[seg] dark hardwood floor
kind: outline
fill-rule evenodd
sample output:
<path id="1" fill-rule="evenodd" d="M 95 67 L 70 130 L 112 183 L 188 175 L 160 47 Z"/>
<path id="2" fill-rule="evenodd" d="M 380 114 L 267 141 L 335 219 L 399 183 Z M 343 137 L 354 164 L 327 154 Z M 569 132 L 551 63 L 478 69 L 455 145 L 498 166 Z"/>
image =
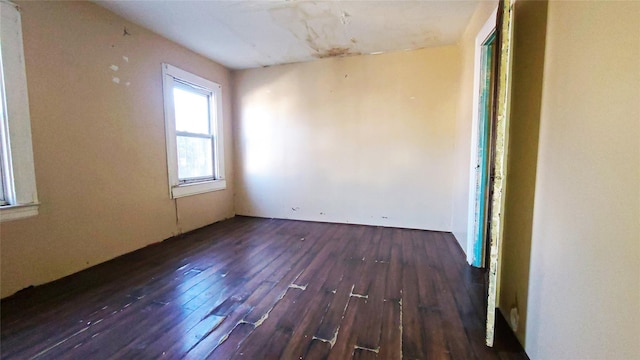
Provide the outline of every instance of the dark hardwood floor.
<path id="1" fill-rule="evenodd" d="M 365 226 L 237 217 L 145 248 L 49 284 L 24 290 L 1 302 L 1 357 L 8 359 L 153 359 L 157 358 L 320 359 L 527 359 L 502 319 L 498 324 L 496 348 L 484 347 L 484 272 L 467 266 L 462 251 L 451 234 L 445 233 Z"/>

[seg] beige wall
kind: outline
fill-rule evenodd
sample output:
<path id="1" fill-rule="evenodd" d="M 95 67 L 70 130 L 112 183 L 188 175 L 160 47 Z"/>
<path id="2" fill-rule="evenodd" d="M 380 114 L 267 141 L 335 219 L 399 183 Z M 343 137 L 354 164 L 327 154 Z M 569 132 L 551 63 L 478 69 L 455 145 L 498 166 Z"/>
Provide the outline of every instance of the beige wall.
<path id="1" fill-rule="evenodd" d="M 223 86 L 227 177 L 232 180 L 231 114 L 229 73 L 227 69 L 126 21 L 89 2 L 21 2 L 23 30 L 37 186 L 41 203 L 39 216 L 1 224 L 1 296 L 5 297 L 26 286 L 42 284 L 172 236 L 234 215 L 233 206 L 233 181 L 227 190 L 179 199 L 176 203 L 169 199 L 167 173 L 160 63 L 167 62 L 219 83 Z M 112 64 L 119 67 L 117 73 L 109 69 Z M 111 81 L 114 75 L 120 79 L 119 85 Z M 125 26 L 130 35 L 123 36 Z"/>
<path id="2" fill-rule="evenodd" d="M 529 267 L 534 201 L 542 84 L 544 65 L 547 1 L 526 1 L 520 0 L 515 3 L 514 18 L 511 106 L 510 116 L 508 172 L 505 196 L 504 229 L 502 243 L 500 287 L 500 301 L 499 306 L 505 318 L 510 321 L 511 309 L 515 308 L 518 315 L 516 334 L 521 343 L 525 345 L 525 337 L 529 275 Z"/>
<path id="3" fill-rule="evenodd" d="M 459 44 L 461 55 L 461 66 L 459 71 L 460 83 L 457 101 L 457 110 L 455 126 L 455 150 L 453 158 L 454 164 L 453 168 L 452 211 L 451 215 L 452 231 L 465 253 L 467 252 L 468 221 L 470 168 L 471 157 L 471 142 L 472 132 L 477 130 L 472 128 L 474 84 L 475 39 L 479 31 L 497 6 L 497 1 L 486 1 L 479 4 L 468 25 Z"/>
<path id="4" fill-rule="evenodd" d="M 547 33 L 534 215 L 533 220 L 526 349 L 531 359 L 633 359 L 640 354 L 640 79 L 640 2 L 579 2 L 551 1 L 548 8 Z"/>
<path id="5" fill-rule="evenodd" d="M 248 70 L 234 73 L 237 123 L 236 166 L 241 174 L 237 178 L 236 213 L 245 215 L 404 227 L 451 231 L 452 176 L 456 110 L 458 91 L 459 52 L 456 46 L 386 54 L 328 59 L 314 62 Z"/>

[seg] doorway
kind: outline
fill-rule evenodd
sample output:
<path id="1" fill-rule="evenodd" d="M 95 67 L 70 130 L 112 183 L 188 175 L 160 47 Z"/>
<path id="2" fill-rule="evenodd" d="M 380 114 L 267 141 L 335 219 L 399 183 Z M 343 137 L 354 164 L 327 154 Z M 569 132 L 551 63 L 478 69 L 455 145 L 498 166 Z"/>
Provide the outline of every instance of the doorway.
<path id="1" fill-rule="evenodd" d="M 476 175 L 476 188 L 474 234 L 475 239 L 474 246 L 474 266 L 486 268 L 486 262 L 490 229 L 491 195 L 494 180 L 493 171 L 493 159 L 495 154 L 494 139 L 496 121 L 493 111 L 493 103 L 495 96 L 495 47 L 495 30 L 483 43 L 481 50 L 481 67 L 480 78 L 481 84 L 479 110 L 477 158 Z"/>
<path id="2" fill-rule="evenodd" d="M 496 310 L 499 294 L 499 279 L 500 257 L 504 226 L 504 213 L 507 176 L 508 143 L 511 76 L 511 68 L 513 33 L 513 10 L 514 0 L 500 0 L 497 13 L 495 27 L 496 38 L 495 63 L 495 93 L 493 104 L 495 123 L 491 132 L 492 149 L 490 169 L 490 176 L 493 181 L 490 196 L 491 205 L 489 212 L 491 219 L 489 228 L 488 275 L 487 320 L 486 342 L 487 346 L 493 346 L 495 335 L 495 326 Z"/>
<path id="3" fill-rule="evenodd" d="M 487 311 L 486 316 L 486 344 L 492 347 L 494 342 L 496 309 L 499 293 L 499 256 L 502 239 L 506 178 L 507 174 L 506 161 L 508 153 L 509 95 L 511 66 L 511 52 L 513 8 L 513 0 L 500 0 L 495 13 L 486 22 L 477 35 L 475 44 L 474 99 L 473 106 L 471 158 L 467 247 L 468 261 L 471 265 L 487 269 L 486 274 Z"/>
<path id="4" fill-rule="evenodd" d="M 476 51 L 474 85 L 474 93 L 471 156 L 469 214 L 467 246 L 468 261 L 472 266 L 482 268 L 487 266 L 489 234 L 490 233 L 491 193 L 493 186 L 492 161 L 494 153 L 495 116 L 493 103 L 495 99 L 496 67 L 496 9 L 481 29 L 476 38 Z"/>

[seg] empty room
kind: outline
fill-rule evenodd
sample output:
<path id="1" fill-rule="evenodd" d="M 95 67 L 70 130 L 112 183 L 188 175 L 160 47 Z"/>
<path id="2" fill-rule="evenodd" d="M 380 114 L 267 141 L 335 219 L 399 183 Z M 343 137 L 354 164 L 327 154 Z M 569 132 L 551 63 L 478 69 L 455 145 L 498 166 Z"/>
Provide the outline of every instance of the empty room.
<path id="1" fill-rule="evenodd" d="M 640 1 L 296 1 L 0 1 L 0 359 L 637 359 L 640 351 Z"/>

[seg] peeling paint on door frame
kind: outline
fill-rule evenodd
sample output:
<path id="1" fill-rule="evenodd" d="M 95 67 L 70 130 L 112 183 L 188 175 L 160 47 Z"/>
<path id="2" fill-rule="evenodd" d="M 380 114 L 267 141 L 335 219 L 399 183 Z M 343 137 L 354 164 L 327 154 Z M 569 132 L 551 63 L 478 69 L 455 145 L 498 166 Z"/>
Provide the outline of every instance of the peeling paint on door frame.
<path id="1" fill-rule="evenodd" d="M 498 273 L 500 249 L 503 235 L 503 212 L 505 200 L 505 190 L 507 171 L 508 141 L 510 95 L 510 80 L 512 49 L 513 19 L 513 0 L 500 0 L 497 17 L 498 21 L 496 28 L 496 43 L 499 47 L 498 76 L 496 107 L 497 119 L 495 143 L 495 177 L 493 189 L 491 219 L 489 269 L 489 286 L 487 306 L 486 341 L 487 346 L 493 347 L 495 332 L 495 316 L 498 292 Z"/>

